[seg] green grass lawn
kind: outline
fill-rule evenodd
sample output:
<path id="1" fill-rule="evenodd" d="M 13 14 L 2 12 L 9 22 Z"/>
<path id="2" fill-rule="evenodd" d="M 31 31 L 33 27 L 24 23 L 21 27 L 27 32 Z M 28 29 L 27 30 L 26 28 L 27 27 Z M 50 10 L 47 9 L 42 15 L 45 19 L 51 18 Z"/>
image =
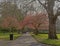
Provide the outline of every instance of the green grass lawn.
<path id="1" fill-rule="evenodd" d="M 0 40 L 9 40 L 10 39 L 10 35 L 9 37 L 10 33 L 0 33 Z M 12 33 L 14 34 L 13 37 L 14 35 L 14 39 L 16 39 L 20 36 L 22 35 L 17 33 Z"/>
<path id="2" fill-rule="evenodd" d="M 60 34 L 57 34 L 57 35 L 59 39 L 58 40 L 54 40 L 48 39 L 48 34 L 42 34 L 34 35 L 35 34 L 31 35 L 38 41 L 42 43 L 54 45 L 52 46 L 60 46 Z"/>

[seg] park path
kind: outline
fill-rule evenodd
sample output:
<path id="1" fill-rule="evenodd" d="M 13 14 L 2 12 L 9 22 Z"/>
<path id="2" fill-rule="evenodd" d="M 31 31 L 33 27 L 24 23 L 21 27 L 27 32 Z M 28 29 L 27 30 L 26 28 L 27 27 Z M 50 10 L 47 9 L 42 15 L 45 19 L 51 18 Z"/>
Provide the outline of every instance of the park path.
<path id="1" fill-rule="evenodd" d="M 17 39 L 12 41 L 8 41 L 7 43 L 7 41 L 3 42 L 3 41 L 0 42 L 0 46 L 50 46 L 48 45 L 42 44 L 37 42 L 28 32 L 27 34 L 23 34 L 22 36 Z"/>

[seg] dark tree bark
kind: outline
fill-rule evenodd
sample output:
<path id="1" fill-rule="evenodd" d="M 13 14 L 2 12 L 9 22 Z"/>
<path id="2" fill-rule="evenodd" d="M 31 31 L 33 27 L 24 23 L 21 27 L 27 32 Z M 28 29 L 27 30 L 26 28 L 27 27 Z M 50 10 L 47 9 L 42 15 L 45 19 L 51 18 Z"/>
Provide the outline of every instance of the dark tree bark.
<path id="1" fill-rule="evenodd" d="M 48 38 L 51 39 L 57 39 L 56 30 L 56 22 L 57 16 L 54 15 L 54 11 L 53 10 L 55 2 L 55 0 L 46 0 L 46 1 L 45 5 L 40 2 L 40 0 L 38 0 L 38 1 L 46 10 L 48 14 L 49 20 L 49 29 Z M 47 5 L 47 6 L 46 7 L 46 5 Z"/>
<path id="2" fill-rule="evenodd" d="M 50 19 L 49 22 L 49 29 L 48 38 L 51 39 L 57 39 L 56 30 L 56 20 Z"/>
<path id="3" fill-rule="evenodd" d="M 55 1 L 53 0 L 49 0 L 47 4 L 48 4 L 47 9 L 47 11 L 49 19 L 49 29 L 48 38 L 51 39 L 58 39 L 56 33 L 56 21 L 57 17 L 58 16 L 54 15 L 54 13 L 53 9 Z"/>
<path id="4" fill-rule="evenodd" d="M 39 34 L 38 29 L 35 29 L 34 32 L 35 35 L 38 35 Z"/>
<path id="5" fill-rule="evenodd" d="M 48 38 L 51 39 L 58 39 L 56 33 L 56 25 L 57 13 L 55 16 L 54 13 L 53 9 L 55 4 L 55 0 L 47 0 L 47 4 L 46 8 L 45 8 L 48 14 L 49 20 L 49 29 Z"/>

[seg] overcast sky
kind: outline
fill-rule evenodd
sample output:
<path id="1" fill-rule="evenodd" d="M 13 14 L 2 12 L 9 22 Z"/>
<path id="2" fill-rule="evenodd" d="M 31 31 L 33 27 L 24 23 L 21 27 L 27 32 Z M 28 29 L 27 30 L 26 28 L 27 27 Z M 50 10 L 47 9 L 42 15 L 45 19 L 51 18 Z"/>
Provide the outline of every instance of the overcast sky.
<path id="1" fill-rule="evenodd" d="M 55 4 L 55 11 L 58 4 L 60 5 L 60 1 L 59 4 L 57 1 Z M 0 0 L 1 3 L 3 0 Z M 37 3 L 34 5 L 37 6 Z M 20 2 L 22 1 L 20 0 L 19 0 Z M 59 18 L 60 18 L 60 17 L 59 16 Z"/>
<path id="2" fill-rule="evenodd" d="M 1 3 L 1 0 L 0 1 Z"/>
<path id="3" fill-rule="evenodd" d="M 2 1 L 4 0 L 0 0 L 0 2 Z"/>

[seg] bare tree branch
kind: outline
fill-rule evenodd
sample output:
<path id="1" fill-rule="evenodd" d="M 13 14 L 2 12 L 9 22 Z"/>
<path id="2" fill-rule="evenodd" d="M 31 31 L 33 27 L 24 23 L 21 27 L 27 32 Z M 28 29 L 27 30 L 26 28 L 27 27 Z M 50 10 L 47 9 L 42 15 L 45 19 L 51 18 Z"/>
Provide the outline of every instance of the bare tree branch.
<path id="1" fill-rule="evenodd" d="M 55 0 L 59 2 L 60 2 L 60 0 Z"/>
<path id="2" fill-rule="evenodd" d="M 53 15 L 53 20 L 55 24 L 55 20 L 56 21 L 58 16 L 60 16 L 60 8 L 58 8 L 57 13 L 56 13 L 54 17 Z"/>
<path id="3" fill-rule="evenodd" d="M 60 7 L 59 7 L 55 16 L 57 17 L 60 16 Z"/>
<path id="4" fill-rule="evenodd" d="M 36 0 L 32 0 L 32 1 L 26 4 L 26 6 L 30 4 Z"/>
<path id="5" fill-rule="evenodd" d="M 39 1 L 41 0 L 38 0 L 39 3 L 46 9 L 47 9 L 46 5 L 43 4 Z"/>

